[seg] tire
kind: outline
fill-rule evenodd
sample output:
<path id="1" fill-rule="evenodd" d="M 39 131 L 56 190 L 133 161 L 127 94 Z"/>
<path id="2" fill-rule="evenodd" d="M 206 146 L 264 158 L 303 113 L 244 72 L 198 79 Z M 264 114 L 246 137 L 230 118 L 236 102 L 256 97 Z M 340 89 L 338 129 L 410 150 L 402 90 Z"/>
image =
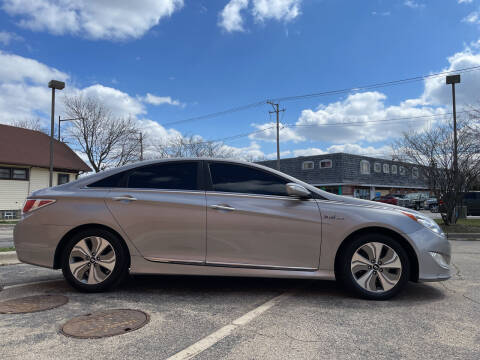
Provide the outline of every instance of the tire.
<path id="1" fill-rule="evenodd" d="M 352 241 L 345 247 L 340 256 L 338 264 L 338 278 L 349 291 L 362 298 L 372 300 L 386 300 L 398 294 L 405 286 L 408 281 L 410 274 L 410 265 L 408 255 L 402 246 L 394 239 L 388 236 L 377 233 L 372 233 L 359 236 Z M 380 258 L 374 254 L 380 252 Z"/>
<path id="2" fill-rule="evenodd" d="M 128 272 L 129 255 L 123 243 L 123 240 L 108 230 L 96 228 L 91 228 L 79 232 L 73 235 L 68 241 L 62 253 L 62 271 L 65 278 L 73 287 L 82 292 L 102 292 L 117 286 L 126 276 Z M 94 250 L 100 250 L 100 254 L 96 254 Z"/>

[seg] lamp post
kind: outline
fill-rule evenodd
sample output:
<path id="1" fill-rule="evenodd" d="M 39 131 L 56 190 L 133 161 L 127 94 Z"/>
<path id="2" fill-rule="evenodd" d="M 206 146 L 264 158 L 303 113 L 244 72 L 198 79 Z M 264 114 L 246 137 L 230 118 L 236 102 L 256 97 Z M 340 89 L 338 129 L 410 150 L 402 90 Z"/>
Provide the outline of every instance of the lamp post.
<path id="1" fill-rule="evenodd" d="M 48 83 L 48 87 L 52 89 L 52 93 L 51 114 L 51 125 L 50 148 L 50 152 L 49 175 L 49 187 L 52 187 L 53 181 L 53 163 L 54 131 L 54 124 L 55 102 L 55 89 L 60 90 L 64 89 L 66 83 L 56 80 L 52 80 Z"/>
<path id="2" fill-rule="evenodd" d="M 457 75 L 451 75 L 446 77 L 446 83 L 447 85 L 451 84 L 452 86 L 452 96 L 453 112 L 454 134 L 454 146 L 453 157 L 454 155 L 453 163 L 453 167 L 455 179 L 456 181 L 456 176 L 458 169 L 458 147 L 457 132 L 456 109 L 455 85 L 455 84 L 460 82 L 460 76 L 459 74 Z"/>

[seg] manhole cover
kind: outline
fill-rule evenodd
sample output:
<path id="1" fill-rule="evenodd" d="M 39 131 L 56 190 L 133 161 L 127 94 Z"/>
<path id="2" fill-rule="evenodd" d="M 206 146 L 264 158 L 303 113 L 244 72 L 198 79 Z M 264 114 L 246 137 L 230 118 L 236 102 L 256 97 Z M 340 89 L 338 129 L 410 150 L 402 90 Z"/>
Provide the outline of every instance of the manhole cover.
<path id="1" fill-rule="evenodd" d="M 63 325 L 61 332 L 65 335 L 80 338 L 98 338 L 107 337 L 124 334 L 138 329 L 144 326 L 149 320 L 149 316 L 145 313 L 139 310 L 121 309 L 108 310 L 80 316 L 73 318 Z"/>
<path id="2" fill-rule="evenodd" d="M 0 313 L 7 314 L 13 314 L 26 313 L 37 312 L 52 309 L 63 305 L 68 302 L 68 297 L 61 295 L 38 295 L 36 296 L 32 296 L 14 299 L 6 301 L 0 302 Z"/>

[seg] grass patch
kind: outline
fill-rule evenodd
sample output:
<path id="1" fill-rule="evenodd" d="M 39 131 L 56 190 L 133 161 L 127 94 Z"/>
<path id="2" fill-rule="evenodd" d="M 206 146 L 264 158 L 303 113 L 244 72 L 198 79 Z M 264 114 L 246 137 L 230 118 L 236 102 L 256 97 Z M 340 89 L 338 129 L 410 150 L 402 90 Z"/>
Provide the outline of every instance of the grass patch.
<path id="1" fill-rule="evenodd" d="M 0 247 L 0 252 L 4 252 L 15 251 L 15 247 Z"/>
<path id="2" fill-rule="evenodd" d="M 444 224 L 442 219 L 434 219 L 440 226 L 445 233 L 480 233 L 480 219 L 458 219 L 457 223 L 453 225 L 447 226 Z"/>
<path id="3" fill-rule="evenodd" d="M 0 220 L 0 225 L 5 224 L 16 224 L 20 221 L 18 220 Z"/>

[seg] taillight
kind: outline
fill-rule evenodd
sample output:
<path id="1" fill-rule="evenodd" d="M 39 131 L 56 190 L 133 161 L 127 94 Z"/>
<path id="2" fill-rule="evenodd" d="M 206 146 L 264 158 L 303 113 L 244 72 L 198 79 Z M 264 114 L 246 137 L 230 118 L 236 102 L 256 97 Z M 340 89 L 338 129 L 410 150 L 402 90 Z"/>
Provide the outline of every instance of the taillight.
<path id="1" fill-rule="evenodd" d="M 27 199 L 23 208 L 22 212 L 25 214 L 38 209 L 54 203 L 56 202 L 56 200 L 50 199 Z"/>

